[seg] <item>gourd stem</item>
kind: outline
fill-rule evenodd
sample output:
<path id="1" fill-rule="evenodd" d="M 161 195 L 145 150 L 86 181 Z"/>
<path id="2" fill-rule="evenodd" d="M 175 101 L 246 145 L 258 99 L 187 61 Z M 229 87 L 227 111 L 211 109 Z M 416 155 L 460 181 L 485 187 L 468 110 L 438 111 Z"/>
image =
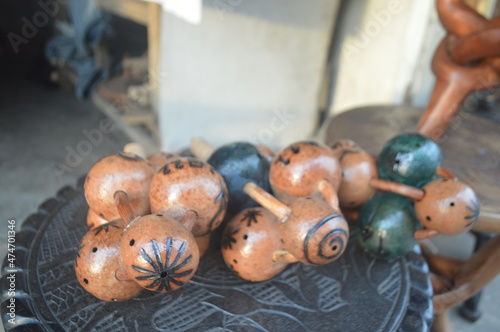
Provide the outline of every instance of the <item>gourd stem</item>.
<path id="1" fill-rule="evenodd" d="M 318 184 L 318 189 L 326 201 L 333 209 L 338 210 L 339 208 L 339 203 L 338 196 L 332 184 L 327 180 L 323 179 Z"/>
<path id="2" fill-rule="evenodd" d="M 114 197 L 116 206 L 119 214 L 122 219 L 126 225 L 128 225 L 134 220 L 137 218 L 130 205 L 129 199 L 127 193 L 121 190 L 115 192 Z"/>
<path id="3" fill-rule="evenodd" d="M 262 206 L 268 210 L 274 215 L 282 222 L 286 221 L 286 219 L 290 216 L 291 212 L 290 208 L 284 204 L 264 190 L 251 181 L 243 186 L 243 191 Z"/>
<path id="4" fill-rule="evenodd" d="M 193 155 L 197 158 L 204 161 L 208 160 L 208 159 L 211 155 L 213 153 L 214 149 L 208 142 L 200 138 L 196 138 L 191 140 L 190 146 L 190 150 Z"/>
<path id="5" fill-rule="evenodd" d="M 415 199 L 416 201 L 420 200 L 424 197 L 425 193 L 422 189 L 420 189 L 406 185 L 394 182 L 384 180 L 380 179 L 370 179 L 370 185 L 374 188 L 380 190 L 394 193 Z"/>

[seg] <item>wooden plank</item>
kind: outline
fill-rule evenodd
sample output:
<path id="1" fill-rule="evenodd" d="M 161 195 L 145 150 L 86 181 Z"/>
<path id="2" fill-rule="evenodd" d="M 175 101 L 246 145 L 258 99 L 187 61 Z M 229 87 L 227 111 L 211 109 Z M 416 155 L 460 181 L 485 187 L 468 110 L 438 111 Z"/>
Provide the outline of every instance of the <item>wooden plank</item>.
<path id="1" fill-rule="evenodd" d="M 114 14 L 131 20 L 137 23 L 144 25 L 148 25 L 148 17 L 149 3 L 144 1 L 136 0 L 97 0 L 98 3 L 103 10 L 108 11 Z"/>
<path id="2" fill-rule="evenodd" d="M 148 8 L 148 67 L 150 91 L 150 98 L 151 106 L 156 115 L 158 112 L 158 92 L 159 82 L 161 77 L 159 69 L 160 49 L 160 40 L 161 18 L 161 6 L 156 3 L 149 3 Z"/>

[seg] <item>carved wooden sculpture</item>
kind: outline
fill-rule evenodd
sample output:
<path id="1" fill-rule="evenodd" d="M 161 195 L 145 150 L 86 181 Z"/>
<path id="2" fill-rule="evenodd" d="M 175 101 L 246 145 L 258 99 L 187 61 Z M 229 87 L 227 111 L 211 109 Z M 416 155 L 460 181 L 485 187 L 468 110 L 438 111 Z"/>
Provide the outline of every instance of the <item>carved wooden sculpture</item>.
<path id="1" fill-rule="evenodd" d="M 495 43 L 500 37 L 500 19 L 488 20 L 464 4 L 462 0 L 437 0 L 437 8 L 441 22 L 448 33 L 436 50 L 432 64 L 432 69 L 436 76 L 436 82 L 433 92 L 426 109 L 417 127 L 417 131 L 436 140 L 443 134 L 449 122 L 458 110 L 461 103 L 469 93 L 479 90 L 484 90 L 496 86 L 500 83 L 500 68 L 498 59 L 485 57 L 499 56 L 498 47 Z M 494 47 L 487 47 L 494 44 Z"/>

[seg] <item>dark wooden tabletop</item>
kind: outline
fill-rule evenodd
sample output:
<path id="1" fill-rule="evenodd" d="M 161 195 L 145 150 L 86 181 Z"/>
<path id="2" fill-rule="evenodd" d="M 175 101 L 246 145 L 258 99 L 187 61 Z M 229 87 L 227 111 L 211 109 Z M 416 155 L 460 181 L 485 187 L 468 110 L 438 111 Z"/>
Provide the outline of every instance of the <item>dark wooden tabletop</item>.
<path id="1" fill-rule="evenodd" d="M 85 292 L 76 280 L 73 263 L 80 241 L 87 230 L 85 221 L 88 207 L 80 184 L 76 189 L 67 187 L 41 205 L 39 211 L 28 218 L 16 239 L 17 266 L 16 315 L 18 325 L 12 325 L 5 321 L 6 305 L 1 306 L 6 331 L 39 331 L 43 330 L 92 331 L 359 331 L 427 331 L 432 317 L 432 291 L 427 273 L 427 265 L 419 253 L 418 247 L 404 258 L 388 262 L 374 260 L 364 253 L 352 236 L 344 256 L 329 265 L 314 267 L 294 263 L 279 276 L 266 282 L 252 283 L 240 279 L 224 266 L 219 250 L 211 250 L 202 260 L 196 276 L 181 289 L 168 293 L 153 293 L 146 291 L 138 298 L 122 302 L 104 302 Z M 9 287 L 5 274 L 1 282 L 2 291 Z"/>

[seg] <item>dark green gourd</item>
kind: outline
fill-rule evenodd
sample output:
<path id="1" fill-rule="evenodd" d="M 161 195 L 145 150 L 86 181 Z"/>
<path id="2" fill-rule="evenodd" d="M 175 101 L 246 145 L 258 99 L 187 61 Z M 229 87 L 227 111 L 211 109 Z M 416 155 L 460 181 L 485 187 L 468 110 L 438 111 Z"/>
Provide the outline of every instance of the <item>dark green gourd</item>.
<path id="1" fill-rule="evenodd" d="M 442 161 L 442 156 L 440 148 L 433 140 L 425 136 L 415 133 L 407 133 L 395 136 L 385 144 L 381 151 L 377 160 L 377 166 L 380 178 L 385 180 L 392 181 L 421 188 L 432 179 L 438 167 Z"/>
<path id="2" fill-rule="evenodd" d="M 419 227 L 419 223 L 415 216 L 413 207 L 406 197 L 393 194 L 382 194 L 374 197 L 364 204 L 360 212 L 358 220 L 357 236 L 359 244 L 373 257 L 379 259 L 396 259 L 410 252 L 417 242 L 413 237 L 414 233 Z"/>

